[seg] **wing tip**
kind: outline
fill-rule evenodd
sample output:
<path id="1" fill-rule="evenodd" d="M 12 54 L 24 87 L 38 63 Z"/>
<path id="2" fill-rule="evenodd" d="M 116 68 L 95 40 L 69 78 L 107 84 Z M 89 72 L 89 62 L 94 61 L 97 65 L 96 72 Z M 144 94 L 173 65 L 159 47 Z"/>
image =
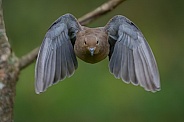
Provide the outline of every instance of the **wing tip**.
<path id="1" fill-rule="evenodd" d="M 35 88 L 35 93 L 38 94 L 42 93 L 43 91 L 42 90 L 38 90 L 38 88 Z"/>
<path id="2" fill-rule="evenodd" d="M 36 86 L 35 88 L 35 92 L 36 94 L 40 94 L 46 91 L 48 88 L 49 87 L 55 84 L 52 84 L 46 87 L 40 88 Z"/>
<path id="3" fill-rule="evenodd" d="M 155 93 L 160 91 L 162 89 L 160 88 L 156 88 L 153 90 L 149 90 L 153 93 Z"/>
<path id="4" fill-rule="evenodd" d="M 118 76 L 114 74 L 114 72 L 110 70 L 109 70 L 112 75 L 114 75 L 115 78 L 117 79 L 121 79 L 124 83 L 129 84 L 131 83 L 132 84 L 135 86 L 139 86 L 139 85 L 144 88 L 145 91 L 148 91 L 153 93 L 157 92 L 161 90 L 160 83 L 160 81 L 157 82 L 152 85 L 155 85 L 149 88 L 141 83 L 137 81 L 138 82 L 134 82 L 131 80 L 125 80 L 125 79 Z"/>
<path id="5" fill-rule="evenodd" d="M 35 93 L 38 94 L 42 93 L 42 92 L 46 91 L 46 89 L 40 88 L 36 85 L 35 88 Z"/>
<path id="6" fill-rule="evenodd" d="M 35 91 L 36 94 L 39 94 L 42 93 L 36 90 Z"/>
<path id="7" fill-rule="evenodd" d="M 150 88 L 152 89 L 145 87 L 142 86 L 145 90 L 150 92 L 155 93 L 161 90 L 161 87 L 159 86 L 154 86 L 154 88 Z"/>

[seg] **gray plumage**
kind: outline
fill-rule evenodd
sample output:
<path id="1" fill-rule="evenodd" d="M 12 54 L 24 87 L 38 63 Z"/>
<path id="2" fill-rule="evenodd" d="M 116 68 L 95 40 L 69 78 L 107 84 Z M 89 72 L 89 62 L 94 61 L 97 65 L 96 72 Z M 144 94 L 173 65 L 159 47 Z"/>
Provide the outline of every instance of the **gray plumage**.
<path id="1" fill-rule="evenodd" d="M 145 88 L 145 90 L 154 92 L 160 90 L 160 81 L 159 74 L 156 62 L 153 54 L 148 44 L 140 30 L 130 20 L 123 16 L 119 15 L 116 16 L 111 19 L 104 28 L 91 28 L 83 27 L 79 24 L 74 16 L 70 14 L 65 14 L 56 20 L 51 26 L 46 34 L 41 46 L 38 56 L 35 69 L 35 87 L 36 93 L 44 92 L 48 87 L 58 82 L 59 81 L 71 76 L 77 68 L 78 64 L 77 62 L 76 55 L 80 58 L 86 62 L 95 63 L 100 61 L 109 55 L 109 70 L 116 78 L 121 79 L 127 83 L 131 83 L 135 85 L 139 85 Z M 90 55 L 90 49 L 94 48 L 93 54 Z"/>
<path id="2" fill-rule="evenodd" d="M 105 29 L 108 33 L 110 39 L 108 40 L 111 41 L 116 41 L 113 48 L 110 50 L 113 50 L 111 56 L 109 66 L 110 71 L 116 78 L 120 78 L 127 83 L 131 82 L 135 85 L 139 84 L 143 87 L 148 91 L 156 91 L 160 90 L 160 81 L 159 74 L 156 62 L 153 54 L 148 44 L 140 30 L 137 28 L 135 24 L 128 19 L 123 16 L 119 15 L 117 15 L 106 25 Z"/>
<path id="3" fill-rule="evenodd" d="M 42 45 L 41 45 L 36 64 L 35 73 L 35 80 L 36 78 L 35 87 L 36 93 L 44 92 L 47 88 L 53 84 L 57 83 L 59 81 L 71 76 L 77 68 L 78 65 L 76 57 L 74 52 L 72 43 L 71 42 L 72 39 L 80 29 L 79 25 L 76 20 L 72 15 L 68 14 L 67 14 L 63 16 L 62 16 L 55 21 L 48 30 L 43 41 Z M 69 34 L 71 35 L 69 38 Z"/>

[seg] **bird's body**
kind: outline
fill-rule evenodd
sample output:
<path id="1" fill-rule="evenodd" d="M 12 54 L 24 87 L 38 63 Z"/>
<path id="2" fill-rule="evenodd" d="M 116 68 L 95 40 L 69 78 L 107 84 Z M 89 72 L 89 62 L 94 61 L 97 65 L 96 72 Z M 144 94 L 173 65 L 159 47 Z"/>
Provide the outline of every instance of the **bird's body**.
<path id="1" fill-rule="evenodd" d="M 105 28 L 94 28 L 82 27 L 82 30 L 77 33 L 76 37 L 75 46 L 74 44 L 74 49 L 76 56 L 83 60 L 84 61 L 88 63 L 96 63 L 104 59 L 108 56 L 109 52 L 109 47 L 108 38 L 107 38 L 108 36 L 104 29 Z M 94 53 L 93 55 L 91 54 L 90 49 L 93 50 L 94 48 Z"/>
<path id="2" fill-rule="evenodd" d="M 104 27 L 92 28 L 81 26 L 77 20 L 73 15 L 69 14 L 65 14 L 56 20 L 50 27 L 47 32 L 40 48 L 36 64 L 35 73 L 35 87 L 36 93 L 44 92 L 48 87 L 64 79 L 73 75 L 78 66 L 76 56 L 88 63 L 92 63 L 93 64 L 99 62 L 109 56 L 109 69 L 112 74 L 117 78 L 122 80 L 127 83 L 131 83 L 135 85 L 139 85 L 145 88 L 145 90 L 154 92 L 160 90 L 160 79 L 156 61 L 152 52 L 152 51 L 142 33 L 135 24 L 125 17 L 120 15 L 114 16 Z"/>

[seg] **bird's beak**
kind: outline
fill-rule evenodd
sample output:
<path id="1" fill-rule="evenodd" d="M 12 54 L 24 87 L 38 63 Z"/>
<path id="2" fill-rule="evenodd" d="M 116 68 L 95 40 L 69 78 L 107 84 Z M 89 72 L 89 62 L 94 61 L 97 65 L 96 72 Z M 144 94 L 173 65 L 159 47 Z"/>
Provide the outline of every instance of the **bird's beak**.
<path id="1" fill-rule="evenodd" d="M 89 50 L 91 54 L 92 57 L 94 54 L 95 48 L 89 48 Z"/>

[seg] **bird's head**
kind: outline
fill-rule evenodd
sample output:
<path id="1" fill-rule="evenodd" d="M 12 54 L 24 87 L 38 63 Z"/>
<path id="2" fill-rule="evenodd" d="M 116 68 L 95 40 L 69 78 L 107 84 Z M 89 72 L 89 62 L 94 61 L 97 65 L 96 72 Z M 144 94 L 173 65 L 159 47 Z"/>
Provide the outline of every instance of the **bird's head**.
<path id="1" fill-rule="evenodd" d="M 84 46 L 86 49 L 91 55 L 92 57 L 94 54 L 98 54 L 99 52 L 99 48 L 100 40 L 94 35 L 87 35 L 86 37 L 85 35 L 84 42 Z"/>

